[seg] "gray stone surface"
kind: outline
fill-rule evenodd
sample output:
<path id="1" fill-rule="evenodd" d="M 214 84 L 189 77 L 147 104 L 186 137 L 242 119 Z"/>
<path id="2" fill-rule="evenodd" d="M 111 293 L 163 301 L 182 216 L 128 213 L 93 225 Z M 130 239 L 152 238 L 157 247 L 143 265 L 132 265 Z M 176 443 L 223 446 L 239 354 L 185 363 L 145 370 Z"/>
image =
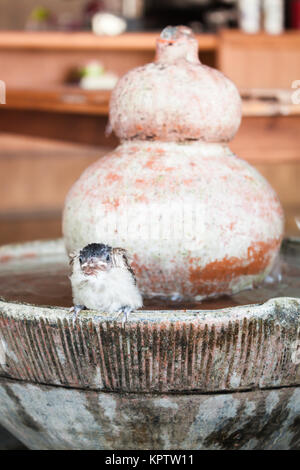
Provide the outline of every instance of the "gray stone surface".
<path id="1" fill-rule="evenodd" d="M 27 448 L 17 439 L 9 432 L 4 428 L 0 425 L 0 450 L 26 450 Z"/>
<path id="2" fill-rule="evenodd" d="M 1 422 L 31 449 L 109 449 L 113 450 L 132 449 L 284 449 L 300 449 L 300 387 L 294 387 L 275 390 L 261 390 L 239 393 L 213 394 L 209 395 L 203 394 L 131 394 L 109 393 L 32 384 L 20 383 L 1 378 L 0 384 Z"/>

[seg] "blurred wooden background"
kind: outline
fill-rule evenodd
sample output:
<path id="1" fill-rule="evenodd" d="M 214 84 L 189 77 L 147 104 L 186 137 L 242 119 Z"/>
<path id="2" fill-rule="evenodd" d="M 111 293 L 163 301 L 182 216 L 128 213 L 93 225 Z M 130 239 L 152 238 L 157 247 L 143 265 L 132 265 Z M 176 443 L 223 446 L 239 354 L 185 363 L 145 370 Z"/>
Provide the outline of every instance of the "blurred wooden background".
<path id="1" fill-rule="evenodd" d="M 117 145 L 115 136 L 105 137 L 110 92 L 88 92 L 65 82 L 72 67 L 79 66 L 93 59 L 98 59 L 109 69 L 121 75 L 131 68 L 153 60 L 156 33 L 128 33 L 119 37 L 107 38 L 96 37 L 88 33 L 2 33 L 0 35 L 0 79 L 5 81 L 7 86 L 7 103 L 0 106 L 0 244 L 31 239 L 56 237 L 61 235 L 61 213 L 64 199 L 69 188 L 87 166 Z M 291 83 L 300 78 L 300 35 L 295 32 L 273 37 L 262 34 L 249 36 L 235 31 L 225 31 L 219 35 L 198 35 L 200 58 L 206 64 L 218 67 L 236 83 L 244 96 L 243 109 L 244 118 L 240 130 L 230 146 L 237 155 L 253 164 L 269 181 L 278 193 L 286 213 L 286 233 L 292 235 L 299 234 L 294 217 L 300 214 L 299 180 L 300 176 L 300 106 L 291 103 Z"/>

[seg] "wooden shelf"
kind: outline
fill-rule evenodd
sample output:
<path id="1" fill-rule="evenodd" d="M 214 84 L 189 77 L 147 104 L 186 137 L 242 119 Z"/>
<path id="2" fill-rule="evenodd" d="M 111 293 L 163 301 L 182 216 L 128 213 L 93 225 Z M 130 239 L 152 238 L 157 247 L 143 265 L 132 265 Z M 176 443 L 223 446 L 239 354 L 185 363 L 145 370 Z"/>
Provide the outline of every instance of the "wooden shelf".
<path id="1" fill-rule="evenodd" d="M 241 46 L 245 48 L 245 53 L 250 49 L 268 48 L 279 49 L 277 48 L 286 49 L 294 49 L 299 50 L 300 46 L 300 32 L 296 30 L 288 30 L 283 33 L 278 35 L 274 35 L 261 32 L 254 34 L 248 34 L 243 32 L 239 30 L 232 29 L 232 30 L 222 30 L 219 36 L 221 47 L 223 42 L 227 43 L 228 41 L 234 47 L 239 47 Z"/>
<path id="2" fill-rule="evenodd" d="M 159 32 L 130 32 L 115 36 L 97 36 L 89 32 L 28 32 L 2 31 L 0 34 L 0 45 L 1 49 L 8 49 L 55 50 L 74 50 L 78 51 L 87 50 L 101 50 L 114 51 L 118 50 L 135 51 L 154 51 Z M 196 36 L 198 40 L 200 50 L 205 51 L 215 50 L 217 46 L 217 37 L 213 34 L 201 34 Z"/>
<path id="3" fill-rule="evenodd" d="M 249 100 L 243 100 L 242 105 L 242 112 L 244 117 L 259 117 L 294 116 L 300 116 L 300 105 L 290 103 L 270 102 L 265 102 L 261 100 L 257 99 L 253 99 Z"/>
<path id="4" fill-rule="evenodd" d="M 45 89 L 8 89 L 5 108 L 27 110 L 34 110 L 50 112 L 71 113 L 107 116 L 109 108 L 110 91 L 89 91 L 83 90 L 76 86 L 62 86 Z M 262 100 L 254 96 L 251 99 L 243 100 L 243 116 L 247 117 L 256 116 L 285 116 L 300 115 L 300 105 L 285 102 L 283 103 L 269 100 Z M 243 95 L 252 94 L 251 90 L 247 91 L 243 90 Z"/>
<path id="5" fill-rule="evenodd" d="M 99 115 L 108 115 L 110 91 L 87 91 L 83 90 L 78 87 L 68 86 L 63 87 L 55 87 L 48 89 L 7 89 L 6 102 L 5 108 L 27 110 L 35 110 L 51 112 L 72 113 Z"/>
<path id="6" fill-rule="evenodd" d="M 128 32 L 115 36 L 98 36 L 90 32 L 42 32 L 20 31 L 0 31 L 0 45 L 1 49 L 54 50 L 68 50 L 72 51 L 97 50 L 101 50 L 114 51 L 118 50 L 129 51 L 154 51 L 157 37 L 159 36 L 160 31 L 148 32 Z M 197 36 L 200 51 L 215 51 L 224 43 L 230 42 L 232 46 L 242 46 L 248 48 L 270 47 L 276 49 L 280 48 L 287 49 L 299 49 L 300 45 L 300 33 L 297 31 L 287 31 L 279 35 L 270 35 L 265 33 L 251 34 L 244 33 L 239 30 L 224 30 L 217 34 L 204 33 L 195 35 Z"/>
<path id="7" fill-rule="evenodd" d="M 292 82 L 299 77 L 300 67 L 300 32 L 292 31 L 288 31 L 280 35 L 269 35 L 265 33 L 253 34 L 246 34 L 239 31 L 231 30 L 221 32 L 219 37 L 218 58 L 218 68 L 226 75 L 233 80 L 236 85 L 240 88 L 276 88 L 291 89 Z"/>

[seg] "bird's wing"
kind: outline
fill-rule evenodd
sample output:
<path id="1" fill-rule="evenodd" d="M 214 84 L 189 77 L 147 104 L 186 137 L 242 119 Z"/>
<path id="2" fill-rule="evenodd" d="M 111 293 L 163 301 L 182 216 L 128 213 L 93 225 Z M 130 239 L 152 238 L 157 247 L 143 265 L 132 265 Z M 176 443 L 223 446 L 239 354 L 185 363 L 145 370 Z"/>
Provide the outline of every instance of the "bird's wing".
<path id="1" fill-rule="evenodd" d="M 78 253 L 74 251 L 70 253 L 69 254 L 69 264 L 72 265 L 73 265 L 75 259 L 78 254 Z"/>
<path id="2" fill-rule="evenodd" d="M 136 284 L 136 279 L 135 274 L 131 266 L 131 262 L 132 260 L 129 255 L 126 249 L 118 247 L 114 248 L 113 248 L 112 252 L 113 256 L 113 262 L 116 267 L 122 267 L 129 270 L 128 271 L 133 275 L 134 280 Z"/>

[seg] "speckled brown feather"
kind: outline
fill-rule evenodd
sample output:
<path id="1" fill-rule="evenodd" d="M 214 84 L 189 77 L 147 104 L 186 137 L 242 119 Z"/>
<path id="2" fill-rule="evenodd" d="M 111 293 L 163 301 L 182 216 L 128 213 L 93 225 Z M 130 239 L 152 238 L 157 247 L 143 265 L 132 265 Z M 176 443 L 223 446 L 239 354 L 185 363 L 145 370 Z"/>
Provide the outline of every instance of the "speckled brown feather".
<path id="1" fill-rule="evenodd" d="M 118 247 L 112 249 L 112 255 L 113 263 L 115 267 L 122 267 L 128 269 L 128 270 L 132 275 L 133 276 L 135 285 L 136 285 L 136 279 L 135 274 L 130 264 L 130 258 L 127 251 L 125 249 Z"/>

